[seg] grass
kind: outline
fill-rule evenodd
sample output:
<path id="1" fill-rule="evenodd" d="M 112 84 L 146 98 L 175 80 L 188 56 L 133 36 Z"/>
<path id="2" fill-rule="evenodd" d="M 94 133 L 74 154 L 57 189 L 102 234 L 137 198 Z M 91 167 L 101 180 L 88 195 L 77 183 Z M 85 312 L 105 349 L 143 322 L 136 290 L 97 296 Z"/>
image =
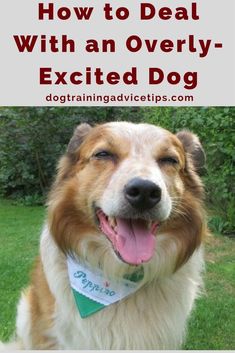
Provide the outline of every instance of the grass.
<path id="1" fill-rule="evenodd" d="M 234 257 L 235 251 L 235 241 L 221 236 L 213 236 L 207 241 L 206 248 L 206 256 L 205 293 L 197 302 L 193 313 L 189 322 L 188 334 L 184 349 L 213 350 L 230 350 L 235 349 L 235 265 Z M 30 270 L 32 266 L 34 259 L 38 252 L 38 247 L 40 230 L 42 226 L 44 217 L 44 209 L 41 207 L 29 207 L 13 205 L 8 201 L 0 200 L 0 266 L 1 270 L 0 281 L 0 340 L 7 340 L 14 331 L 16 304 L 20 294 L 20 290 L 28 283 Z"/>
<path id="2" fill-rule="evenodd" d="M 38 250 L 39 238 L 40 230 L 42 226 L 44 215 L 44 211 L 42 207 L 27 207 L 12 205 L 7 201 L 0 199 L 0 270 L 1 268 L 0 277 L 0 340 L 6 341 L 14 330 L 16 308 L 16 304 L 19 298 L 20 290 L 29 282 L 29 273 Z"/>
<path id="3" fill-rule="evenodd" d="M 235 349 L 235 260 L 235 240 L 220 236 L 214 236 L 208 239 L 206 246 L 206 260 L 205 287 L 205 293 L 197 302 L 193 314 L 190 319 L 188 330 L 188 336 L 184 349 L 213 350 L 230 350 Z"/>

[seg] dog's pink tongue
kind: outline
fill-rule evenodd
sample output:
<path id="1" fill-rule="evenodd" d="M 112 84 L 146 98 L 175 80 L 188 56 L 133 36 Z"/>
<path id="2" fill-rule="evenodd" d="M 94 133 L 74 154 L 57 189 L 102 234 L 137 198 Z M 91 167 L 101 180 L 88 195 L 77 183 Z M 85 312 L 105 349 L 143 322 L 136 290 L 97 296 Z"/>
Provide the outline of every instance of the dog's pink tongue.
<path id="1" fill-rule="evenodd" d="M 117 249 L 124 261 L 131 264 L 136 265 L 149 261 L 153 255 L 154 251 L 155 243 L 155 237 L 147 227 L 147 223 L 142 220 L 133 220 L 118 218 L 116 218 L 117 224 L 117 230 L 118 238 L 116 244 Z"/>

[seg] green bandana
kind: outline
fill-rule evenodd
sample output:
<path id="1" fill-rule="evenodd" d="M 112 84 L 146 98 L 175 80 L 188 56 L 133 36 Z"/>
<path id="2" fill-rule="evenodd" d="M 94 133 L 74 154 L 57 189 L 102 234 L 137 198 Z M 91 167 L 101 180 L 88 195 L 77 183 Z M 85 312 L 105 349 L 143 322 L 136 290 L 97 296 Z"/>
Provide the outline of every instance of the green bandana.
<path id="1" fill-rule="evenodd" d="M 85 318 L 110 305 L 125 298 L 139 289 L 140 285 L 139 283 L 143 277 L 143 268 L 142 268 L 133 274 L 124 278 L 117 280 L 113 279 L 111 280 L 106 278 L 100 269 L 93 269 L 87 264 L 71 257 L 67 258 L 69 278 L 76 304 L 82 318 Z"/>

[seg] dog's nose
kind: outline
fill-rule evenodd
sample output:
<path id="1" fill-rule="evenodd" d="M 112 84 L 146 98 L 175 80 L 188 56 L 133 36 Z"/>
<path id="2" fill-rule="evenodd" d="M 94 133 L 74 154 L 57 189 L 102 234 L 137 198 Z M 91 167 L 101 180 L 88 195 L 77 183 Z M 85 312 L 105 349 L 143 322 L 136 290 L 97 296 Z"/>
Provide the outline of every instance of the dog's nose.
<path id="1" fill-rule="evenodd" d="M 161 188 L 151 181 L 140 178 L 134 178 L 129 181 L 126 185 L 124 189 L 124 191 L 125 197 L 132 206 L 137 209 L 143 211 L 150 209 L 153 207 L 160 201 L 161 197 Z"/>

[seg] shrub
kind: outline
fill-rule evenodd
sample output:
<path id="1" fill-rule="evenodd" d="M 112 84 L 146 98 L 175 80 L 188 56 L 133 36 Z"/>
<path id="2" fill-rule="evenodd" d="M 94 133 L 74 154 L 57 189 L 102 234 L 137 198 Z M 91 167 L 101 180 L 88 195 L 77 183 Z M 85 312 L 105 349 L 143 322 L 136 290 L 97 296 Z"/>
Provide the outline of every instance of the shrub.
<path id="1" fill-rule="evenodd" d="M 58 159 L 63 153 L 76 125 L 82 122 L 90 122 L 93 124 L 104 121 L 128 119 L 133 120 L 139 113 L 139 108 L 91 108 L 37 108 L 1 108 L 0 113 L 0 194 L 4 196 L 16 199 L 27 204 L 43 202 L 43 198 L 46 194 L 55 173 L 55 167 Z"/>
<path id="2" fill-rule="evenodd" d="M 206 193 L 208 205 L 212 210 L 211 224 L 213 229 L 216 231 L 230 234 L 235 232 L 235 219 L 234 215 L 235 211 L 235 155 L 234 151 L 235 143 L 235 108 L 224 108 L 218 107 L 200 108 L 186 107 L 184 108 L 146 108 L 144 116 L 150 122 L 154 124 L 160 125 L 174 132 L 178 131 L 184 128 L 188 129 L 195 133 L 199 136 L 205 150 L 207 157 L 206 173 L 203 177 L 206 189 Z M 212 216 L 216 213 L 216 217 Z"/>

